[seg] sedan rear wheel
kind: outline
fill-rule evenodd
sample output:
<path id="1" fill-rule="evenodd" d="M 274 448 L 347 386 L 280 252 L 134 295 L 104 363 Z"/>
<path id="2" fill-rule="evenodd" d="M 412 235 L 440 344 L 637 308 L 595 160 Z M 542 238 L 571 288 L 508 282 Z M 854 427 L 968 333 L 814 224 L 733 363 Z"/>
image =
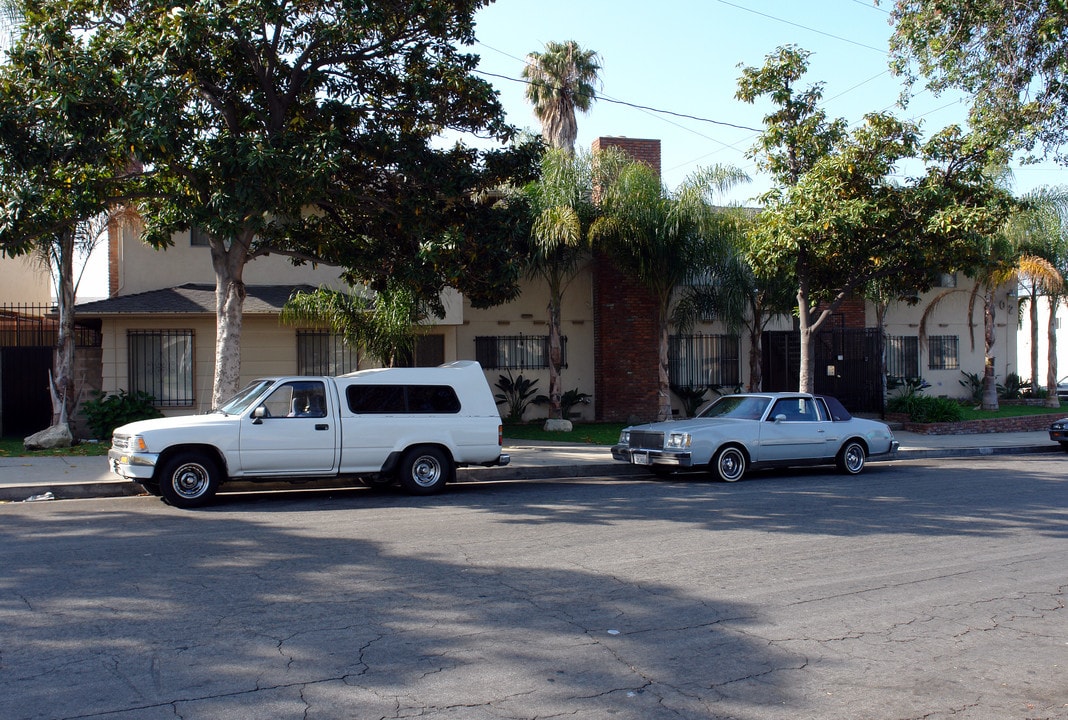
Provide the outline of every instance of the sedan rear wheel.
<path id="1" fill-rule="evenodd" d="M 844 445 L 840 451 L 836 459 L 836 466 L 841 472 L 851 475 L 857 475 L 862 471 L 865 465 L 866 457 L 866 451 L 864 445 L 860 442 L 855 440 L 851 440 Z"/>
<path id="2" fill-rule="evenodd" d="M 712 468 L 717 478 L 726 482 L 734 482 L 742 478 L 746 472 L 747 460 L 744 452 L 738 446 L 726 446 L 718 451 L 713 459 Z"/>

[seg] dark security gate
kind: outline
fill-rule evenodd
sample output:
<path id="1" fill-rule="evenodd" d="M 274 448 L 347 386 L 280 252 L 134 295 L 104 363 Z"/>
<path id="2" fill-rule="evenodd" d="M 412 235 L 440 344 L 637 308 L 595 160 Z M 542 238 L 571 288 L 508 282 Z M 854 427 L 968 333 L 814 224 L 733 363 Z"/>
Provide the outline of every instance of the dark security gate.
<path id="1" fill-rule="evenodd" d="M 847 409 L 853 412 L 882 413 L 884 408 L 882 384 L 882 361 L 883 349 L 882 334 L 876 329 L 867 328 L 858 330 L 838 329 L 819 333 L 815 339 L 814 388 L 816 393 L 837 397 Z M 763 390 L 768 391 L 796 391 L 798 387 L 800 363 L 800 332 L 765 332 L 763 336 Z"/>
<path id="2" fill-rule="evenodd" d="M 18 304 L 14 305 L 0 305 L 0 436 L 23 437 L 47 428 L 52 422 L 52 402 L 49 387 L 49 372 L 52 368 L 54 348 L 58 333 L 58 322 L 53 307 L 45 305 Z M 74 328 L 74 341 L 77 348 L 101 347 L 101 335 L 98 329 L 79 324 Z"/>
<path id="3" fill-rule="evenodd" d="M 0 436 L 24 437 L 46 428 L 51 424 L 52 414 L 51 395 L 49 389 L 49 372 L 51 368 L 53 350 L 49 347 L 0 347 Z"/>

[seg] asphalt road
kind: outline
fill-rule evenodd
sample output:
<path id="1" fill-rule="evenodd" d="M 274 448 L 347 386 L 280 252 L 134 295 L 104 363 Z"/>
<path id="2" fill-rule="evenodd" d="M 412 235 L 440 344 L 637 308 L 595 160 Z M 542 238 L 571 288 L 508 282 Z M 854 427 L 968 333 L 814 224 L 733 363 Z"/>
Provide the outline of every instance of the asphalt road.
<path id="1" fill-rule="evenodd" d="M 891 462 L 870 465 L 859 479 L 818 471 L 759 473 L 733 486 L 701 480 L 592 479 L 464 484 L 430 499 L 362 490 L 225 496 L 209 509 L 179 512 L 150 497 L 0 505 L 0 718 L 193 719 L 550 718 L 906 719 L 946 720 L 1068 718 L 1068 484 L 1061 455 Z"/>

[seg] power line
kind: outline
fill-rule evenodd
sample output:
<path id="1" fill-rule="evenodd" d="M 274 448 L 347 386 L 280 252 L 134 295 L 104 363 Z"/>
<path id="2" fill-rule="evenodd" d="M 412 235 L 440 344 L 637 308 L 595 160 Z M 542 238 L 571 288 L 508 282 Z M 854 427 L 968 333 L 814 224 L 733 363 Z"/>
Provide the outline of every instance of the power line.
<path id="1" fill-rule="evenodd" d="M 886 50 L 861 43 L 851 39 L 829 33 L 775 16 L 758 11 L 724 0 L 715 0 L 721 4 L 768 19 L 821 35 L 867 49 L 883 54 L 887 54 Z"/>
<path id="2" fill-rule="evenodd" d="M 593 98 L 602 101 L 660 114 L 669 115 L 681 118 L 749 131 L 761 132 L 759 129 L 733 123 L 706 118 L 694 115 L 671 111 L 638 104 L 616 99 L 601 94 L 593 96 Z M 474 70 L 479 74 L 529 85 L 534 83 L 527 80 L 481 70 Z"/>

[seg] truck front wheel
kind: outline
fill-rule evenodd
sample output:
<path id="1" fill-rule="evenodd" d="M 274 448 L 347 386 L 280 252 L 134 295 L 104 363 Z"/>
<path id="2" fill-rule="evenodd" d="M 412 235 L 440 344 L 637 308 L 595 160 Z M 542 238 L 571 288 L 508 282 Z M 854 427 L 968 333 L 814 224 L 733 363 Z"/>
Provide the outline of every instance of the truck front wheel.
<path id="1" fill-rule="evenodd" d="M 216 461 L 205 453 L 198 451 L 184 451 L 171 456 L 162 466 L 158 477 L 161 495 L 165 501 L 173 506 L 185 509 L 199 507 L 207 503 L 214 495 L 220 483 L 221 472 Z"/>
<path id="2" fill-rule="evenodd" d="M 399 480 L 402 487 L 411 494 L 426 495 L 441 491 L 452 476 L 453 466 L 450 458 L 439 448 L 427 446 L 413 448 L 407 452 L 400 463 L 399 472 Z"/>

